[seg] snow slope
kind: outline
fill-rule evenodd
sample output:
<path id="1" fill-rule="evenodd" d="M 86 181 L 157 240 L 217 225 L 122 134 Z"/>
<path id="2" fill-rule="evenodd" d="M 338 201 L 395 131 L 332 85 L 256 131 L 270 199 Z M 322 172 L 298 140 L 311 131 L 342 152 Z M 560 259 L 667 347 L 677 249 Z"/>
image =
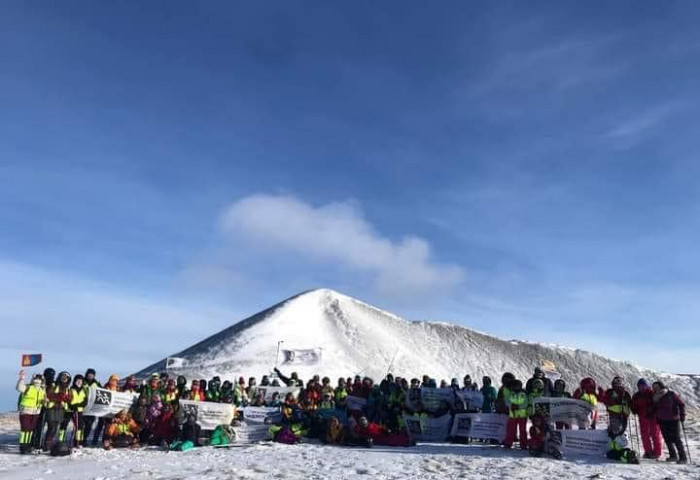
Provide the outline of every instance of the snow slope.
<path id="1" fill-rule="evenodd" d="M 581 378 L 592 376 L 602 385 L 607 386 L 615 375 L 621 375 L 632 386 L 642 376 L 652 379 L 662 379 L 694 406 L 700 405 L 700 376 L 665 374 L 639 368 L 629 363 L 616 361 L 582 350 L 524 342 L 503 340 L 459 326 L 445 323 L 411 322 L 362 302 L 328 289 L 320 289 L 302 293 L 237 323 L 183 351 L 170 355 L 186 359 L 186 366 L 170 372 L 193 378 L 211 377 L 215 374 L 227 379 L 268 374 L 275 363 L 278 340 L 283 349 L 322 348 L 322 364 L 310 366 L 280 366 L 283 372 L 297 371 L 304 380 L 317 373 L 335 378 L 358 373 L 380 379 L 390 370 L 395 374 L 411 378 L 427 374 L 437 379 L 461 378 L 468 373 L 479 383 L 482 376 L 490 375 L 497 384 L 503 371 L 511 371 L 522 379 L 530 378 L 534 367 L 547 362 L 553 363 L 572 390 Z M 165 358 L 137 373 L 141 377 L 165 370 Z"/>
<path id="2" fill-rule="evenodd" d="M 644 460 L 641 465 L 633 466 L 608 461 L 603 458 L 580 457 L 558 461 L 546 458 L 533 458 L 518 450 L 506 451 L 500 448 L 471 445 L 423 444 L 410 448 L 387 448 L 375 447 L 371 449 L 331 447 L 318 444 L 284 445 L 280 444 L 243 446 L 229 449 L 197 449 L 183 453 L 168 453 L 148 448 L 137 451 L 84 449 L 66 458 L 18 455 L 17 436 L 18 422 L 16 413 L 0 415 L 0 477 L 4 480 L 61 480 L 180 479 L 226 480 L 231 479 L 353 479 L 362 478 L 407 480 L 458 479 L 524 479 L 541 478 L 618 480 L 638 478 L 655 479 L 700 479 L 700 465 L 679 465 Z M 692 458 L 699 458 L 700 427 L 697 419 L 690 419 L 689 435 L 693 444 Z"/>

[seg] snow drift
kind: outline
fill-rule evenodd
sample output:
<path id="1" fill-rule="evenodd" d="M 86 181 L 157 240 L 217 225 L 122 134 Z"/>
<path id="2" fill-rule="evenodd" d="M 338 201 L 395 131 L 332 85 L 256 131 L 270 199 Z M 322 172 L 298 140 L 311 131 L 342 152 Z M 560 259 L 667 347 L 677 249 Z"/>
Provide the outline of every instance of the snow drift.
<path id="1" fill-rule="evenodd" d="M 700 406 L 700 376 L 667 374 L 639 368 L 627 362 L 615 361 L 587 351 L 535 343 L 503 340 L 459 326 L 445 323 L 412 322 L 327 288 L 301 293 L 250 317 L 182 351 L 170 355 L 184 360 L 183 365 L 168 370 L 172 374 L 198 378 L 220 375 L 224 379 L 267 375 L 278 361 L 283 372 L 297 371 L 303 380 L 317 373 L 334 378 L 358 374 L 380 380 L 389 370 L 397 375 L 411 377 L 427 374 L 436 379 L 462 378 L 467 372 L 478 383 L 484 375 L 490 375 L 497 384 L 503 372 L 510 371 L 523 380 L 530 377 L 534 367 L 546 364 L 554 365 L 572 391 L 582 377 L 591 376 L 606 387 L 617 374 L 634 387 L 638 378 L 661 379 L 682 395 L 690 405 Z M 280 348 L 289 350 L 314 349 L 320 353 L 320 361 L 307 365 L 296 362 L 286 365 L 289 358 L 276 353 L 281 340 Z M 138 372 L 139 377 L 165 370 L 166 358 Z"/>

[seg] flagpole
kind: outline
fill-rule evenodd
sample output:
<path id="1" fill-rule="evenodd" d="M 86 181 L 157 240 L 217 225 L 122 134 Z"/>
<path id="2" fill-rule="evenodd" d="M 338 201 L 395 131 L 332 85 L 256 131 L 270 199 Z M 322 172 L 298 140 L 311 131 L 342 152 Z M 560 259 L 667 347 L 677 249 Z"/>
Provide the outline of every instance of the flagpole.
<path id="1" fill-rule="evenodd" d="M 285 343 L 283 342 L 285 341 L 281 340 L 277 342 L 277 349 L 275 361 L 275 368 L 279 367 L 278 366 L 278 361 L 280 346 L 281 343 Z"/>

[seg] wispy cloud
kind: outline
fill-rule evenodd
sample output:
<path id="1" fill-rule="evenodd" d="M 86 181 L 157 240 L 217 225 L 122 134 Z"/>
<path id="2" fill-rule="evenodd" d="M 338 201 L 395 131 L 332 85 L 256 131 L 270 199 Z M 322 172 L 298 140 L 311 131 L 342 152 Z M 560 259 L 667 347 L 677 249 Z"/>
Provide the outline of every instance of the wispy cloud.
<path id="1" fill-rule="evenodd" d="M 666 102 L 647 109 L 637 113 L 622 120 L 611 126 L 609 130 L 604 134 L 604 138 L 614 141 L 619 148 L 630 148 L 643 141 L 644 137 L 652 131 L 663 124 L 671 116 L 677 112 L 680 105 L 676 102 Z"/>
<path id="2" fill-rule="evenodd" d="M 378 291 L 391 295 L 406 296 L 452 288 L 461 283 L 464 277 L 464 270 L 457 265 L 439 264 L 432 259 L 431 248 L 426 240 L 409 235 L 396 242 L 379 234 L 363 216 L 358 206 L 352 202 L 341 202 L 315 207 L 291 196 L 254 195 L 240 200 L 229 207 L 223 218 L 223 228 L 229 235 L 246 237 L 270 248 L 281 248 L 319 260 L 341 265 L 353 270 L 373 274 Z"/>

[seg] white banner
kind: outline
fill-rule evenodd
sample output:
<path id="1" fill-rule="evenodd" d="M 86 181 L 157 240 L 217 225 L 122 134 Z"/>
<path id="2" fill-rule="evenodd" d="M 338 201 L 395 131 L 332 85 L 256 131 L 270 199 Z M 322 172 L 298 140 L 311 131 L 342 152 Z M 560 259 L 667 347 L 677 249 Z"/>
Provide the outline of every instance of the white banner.
<path id="1" fill-rule="evenodd" d="M 243 415 L 243 420 L 248 424 L 252 423 L 261 424 L 271 424 L 280 423 L 282 420 L 282 415 L 279 407 L 245 407 L 240 409 Z"/>
<path id="2" fill-rule="evenodd" d="M 281 350 L 282 356 L 283 357 L 281 363 L 284 365 L 318 365 L 321 361 L 321 354 L 322 350 L 318 347 L 313 349 L 305 349 Z"/>
<path id="3" fill-rule="evenodd" d="M 553 445 L 558 447 L 563 454 L 573 454 L 597 456 L 604 456 L 608 450 L 608 436 L 606 430 L 554 430 L 550 432 L 550 441 Z"/>
<path id="4" fill-rule="evenodd" d="M 184 368 L 186 364 L 186 360 L 184 358 L 174 357 L 168 357 L 166 360 L 166 367 L 165 365 L 166 370 L 169 369 L 175 369 Z"/>
<path id="5" fill-rule="evenodd" d="M 230 425 L 234 417 L 235 410 L 233 405 L 224 403 L 205 402 L 197 401 L 179 400 L 180 410 L 180 414 L 183 421 L 190 415 L 194 415 L 197 423 L 204 430 L 213 430 L 219 425 Z"/>
<path id="6" fill-rule="evenodd" d="M 87 416 L 104 417 L 112 417 L 121 410 L 125 410 L 129 411 L 133 405 L 137 403 L 138 394 L 127 393 L 123 392 L 117 392 L 100 388 L 90 388 L 88 391 L 88 399 L 87 404 L 83 413 Z"/>
<path id="7" fill-rule="evenodd" d="M 467 437 L 481 439 L 493 439 L 501 442 L 505 439 L 507 430 L 508 416 L 499 414 L 489 413 L 467 413 L 455 415 L 451 433 L 452 437 Z"/>
<path id="8" fill-rule="evenodd" d="M 406 396 L 406 406 L 413 411 L 419 411 L 436 412 L 442 409 L 454 407 L 455 391 L 451 388 L 414 388 L 409 390 Z"/>
<path id="9" fill-rule="evenodd" d="M 408 415 L 403 415 L 406 431 L 412 440 L 430 442 L 443 442 L 448 438 L 450 431 L 452 417 L 449 413 L 437 418 L 431 418 L 426 416 Z"/>
<path id="10" fill-rule="evenodd" d="M 467 410 L 477 409 L 481 410 L 483 403 L 483 396 L 480 391 L 472 390 L 456 390 L 455 393 L 460 400 L 465 404 Z"/>
<path id="11" fill-rule="evenodd" d="M 274 394 L 278 393 L 280 402 L 284 402 L 285 397 L 288 393 L 292 393 L 297 399 L 300 392 L 300 387 L 289 387 L 261 386 L 256 387 L 258 394 L 262 392 L 264 397 L 264 401 L 267 402 L 271 401 Z"/>
<path id="12" fill-rule="evenodd" d="M 570 425 L 574 423 L 584 423 L 589 420 L 595 407 L 588 403 L 577 399 L 566 398 L 541 397 L 534 400 L 535 407 L 535 411 L 541 411 L 548 416 L 550 422 L 563 422 Z"/>
<path id="13" fill-rule="evenodd" d="M 347 404 L 347 411 L 364 411 L 367 401 L 367 399 L 360 397 L 350 395 L 346 397 Z"/>
<path id="14" fill-rule="evenodd" d="M 236 434 L 236 437 L 234 443 L 239 444 L 255 443 L 267 440 L 269 437 L 269 429 L 270 425 L 258 423 L 244 423 L 239 426 L 233 427 Z"/>

